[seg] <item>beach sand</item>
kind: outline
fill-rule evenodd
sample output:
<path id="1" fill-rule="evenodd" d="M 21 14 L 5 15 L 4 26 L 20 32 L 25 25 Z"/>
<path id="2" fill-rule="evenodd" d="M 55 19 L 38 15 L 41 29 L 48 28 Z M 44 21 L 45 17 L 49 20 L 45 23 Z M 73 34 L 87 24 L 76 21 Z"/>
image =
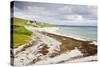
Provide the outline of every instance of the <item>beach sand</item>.
<path id="1" fill-rule="evenodd" d="M 76 48 L 78 48 L 84 55 L 84 57 L 93 55 L 97 54 L 97 45 L 93 43 L 91 42 L 93 41 L 85 41 L 81 40 L 68 37 L 63 36 L 50 33 L 44 32 L 42 32 L 43 34 L 53 38 L 61 42 L 63 44 L 60 45 L 60 49 L 61 49 L 58 53 L 60 54 L 65 52 L 68 51 L 72 50 Z"/>
<path id="2" fill-rule="evenodd" d="M 46 32 L 35 30 L 31 28 L 26 28 L 31 31 L 32 31 L 34 35 L 31 37 L 35 37 L 36 38 L 32 40 L 34 41 L 29 42 L 29 44 L 28 45 L 20 46 L 12 51 L 12 52 L 16 51 L 14 52 L 16 53 L 12 53 L 11 58 L 14 59 L 13 62 L 14 60 L 13 64 L 16 65 L 25 65 L 40 64 L 49 64 L 64 63 L 75 61 L 75 62 L 78 61 L 82 62 L 87 61 L 97 61 L 97 45 L 92 41 L 83 40 L 78 38 L 78 39 L 74 37 L 65 36 L 56 34 L 56 33 L 47 32 L 46 30 Z M 79 60 L 80 59 L 82 60 Z"/>

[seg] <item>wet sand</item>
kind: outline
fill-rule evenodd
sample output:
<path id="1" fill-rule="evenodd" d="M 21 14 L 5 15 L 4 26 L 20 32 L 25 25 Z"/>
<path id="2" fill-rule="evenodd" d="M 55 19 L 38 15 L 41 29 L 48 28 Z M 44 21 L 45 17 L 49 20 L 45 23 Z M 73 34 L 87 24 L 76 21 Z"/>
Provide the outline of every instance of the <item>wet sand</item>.
<path id="1" fill-rule="evenodd" d="M 83 57 L 86 57 L 86 56 L 92 56 L 92 55 L 96 55 L 97 54 L 97 45 L 92 43 L 92 41 L 82 41 L 82 40 L 78 40 L 73 38 L 69 38 L 69 37 L 61 36 L 61 35 L 56 35 L 51 33 L 47 33 L 47 32 L 42 32 L 43 34 L 53 38 L 61 42 L 62 44 L 60 45 L 60 51 L 57 54 L 52 55 L 51 57 L 55 56 L 55 55 L 58 55 L 61 54 L 67 51 L 73 50 L 73 49 L 78 48 L 83 53 Z M 92 44 L 91 44 L 92 43 Z"/>

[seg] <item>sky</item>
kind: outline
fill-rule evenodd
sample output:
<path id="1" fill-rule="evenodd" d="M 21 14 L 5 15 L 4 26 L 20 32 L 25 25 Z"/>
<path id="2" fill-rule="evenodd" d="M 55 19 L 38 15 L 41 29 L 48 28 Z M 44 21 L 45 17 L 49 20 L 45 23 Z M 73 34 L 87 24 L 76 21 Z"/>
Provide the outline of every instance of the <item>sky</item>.
<path id="1" fill-rule="evenodd" d="M 35 20 L 40 22 L 53 24 L 62 25 L 72 25 L 87 26 L 96 26 L 97 24 L 97 6 L 81 5 L 67 4 L 63 4 L 47 3 L 31 2 L 15 1 L 14 4 L 15 5 L 11 8 L 15 11 L 13 12 L 12 12 L 15 18 L 16 17 L 32 20 Z"/>

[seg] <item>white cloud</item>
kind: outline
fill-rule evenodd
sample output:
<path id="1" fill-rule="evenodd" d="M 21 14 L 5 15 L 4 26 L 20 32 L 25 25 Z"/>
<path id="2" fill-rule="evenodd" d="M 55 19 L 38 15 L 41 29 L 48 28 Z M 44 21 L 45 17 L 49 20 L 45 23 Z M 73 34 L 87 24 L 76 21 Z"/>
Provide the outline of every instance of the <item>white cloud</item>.
<path id="1" fill-rule="evenodd" d="M 82 16 L 80 15 L 66 15 L 62 17 L 66 18 L 64 19 L 76 21 L 80 21 L 84 20 Z"/>
<path id="2" fill-rule="evenodd" d="M 34 2 L 32 3 L 23 2 L 15 4 L 14 9 L 15 10 L 14 15 L 15 16 L 24 18 L 34 20 L 34 18 L 38 20 L 39 21 L 47 23 L 57 24 L 68 25 L 68 24 L 71 25 L 87 25 L 85 24 L 90 25 L 96 25 L 97 19 L 97 7 L 93 6 L 79 5 L 67 5 L 59 4 L 61 5 L 55 4 L 49 4 L 49 3 L 47 4 L 43 3 L 45 4 L 39 3 L 34 3 Z"/>

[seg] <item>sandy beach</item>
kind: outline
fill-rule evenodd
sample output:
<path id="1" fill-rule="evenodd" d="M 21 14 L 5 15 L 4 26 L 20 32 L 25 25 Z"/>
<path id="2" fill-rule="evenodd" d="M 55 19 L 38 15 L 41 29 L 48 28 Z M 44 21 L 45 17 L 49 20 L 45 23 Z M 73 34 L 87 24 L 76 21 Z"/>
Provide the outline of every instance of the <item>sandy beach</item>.
<path id="1" fill-rule="evenodd" d="M 12 1 L 11 4 L 11 10 L 10 25 L 11 31 L 10 29 L 11 39 L 10 53 L 11 61 L 11 65 L 20 67 L 21 66 L 39 65 L 46 64 L 56 64 L 69 63 L 74 62 L 72 63 L 81 62 L 95 62 L 98 60 L 97 55 L 98 45 L 98 29 L 97 20 L 98 22 L 97 11 L 98 6 L 96 5 L 86 5 L 70 4 L 50 3 L 34 2 Z"/>
<path id="2" fill-rule="evenodd" d="M 98 59 L 96 58 L 97 52 L 97 46 L 94 42 L 93 44 L 93 41 L 87 41 L 83 39 L 75 38 L 65 36 L 56 34 L 55 32 L 55 34 L 53 33 L 54 31 L 53 32 L 41 31 L 38 30 L 31 27 L 24 27 L 33 32 L 33 37 L 35 37 L 35 39 L 30 42 L 30 43 L 23 46 L 19 46 L 18 48 L 14 49 L 14 53 L 13 53 L 14 55 L 12 59 L 14 58 L 14 65 L 22 65 L 37 64 L 49 64 L 62 63 L 73 62 L 71 61 L 75 62 L 73 61 L 77 62 L 79 61 L 82 62 L 91 61 L 95 61 Z M 91 57 L 92 55 L 92 59 Z"/>

